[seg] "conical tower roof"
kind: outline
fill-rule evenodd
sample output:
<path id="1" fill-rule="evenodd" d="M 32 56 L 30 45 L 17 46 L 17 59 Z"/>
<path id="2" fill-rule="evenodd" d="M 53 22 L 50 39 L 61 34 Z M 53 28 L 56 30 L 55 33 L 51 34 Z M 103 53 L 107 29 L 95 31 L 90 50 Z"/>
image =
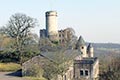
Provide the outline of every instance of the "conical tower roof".
<path id="1" fill-rule="evenodd" d="M 85 42 L 83 38 L 81 37 L 83 36 L 80 36 L 76 45 L 78 47 L 85 45 Z"/>
<path id="2" fill-rule="evenodd" d="M 92 45 L 90 42 L 89 45 L 88 44 L 87 50 L 91 50 L 89 49 L 94 47 Z"/>

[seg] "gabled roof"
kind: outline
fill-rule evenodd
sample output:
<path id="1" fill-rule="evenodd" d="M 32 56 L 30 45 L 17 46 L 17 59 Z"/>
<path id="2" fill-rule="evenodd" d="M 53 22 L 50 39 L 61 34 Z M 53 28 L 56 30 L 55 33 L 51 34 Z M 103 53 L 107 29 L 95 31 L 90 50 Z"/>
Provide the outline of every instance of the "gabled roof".
<path id="1" fill-rule="evenodd" d="M 42 52 L 41 55 L 43 55 L 43 56 L 51 61 L 59 64 L 64 62 L 65 61 L 74 60 L 75 58 L 76 57 L 82 54 L 81 53 L 81 52 L 77 50 L 66 50 L 64 51 L 60 50 L 62 51 L 49 52 Z"/>

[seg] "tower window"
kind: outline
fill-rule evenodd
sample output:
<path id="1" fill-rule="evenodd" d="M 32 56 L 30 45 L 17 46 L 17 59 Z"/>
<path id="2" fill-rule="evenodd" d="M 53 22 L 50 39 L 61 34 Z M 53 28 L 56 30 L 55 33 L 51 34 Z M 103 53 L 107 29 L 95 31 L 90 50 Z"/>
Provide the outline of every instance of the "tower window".
<path id="1" fill-rule="evenodd" d="M 83 76 L 84 75 L 83 70 L 80 70 L 80 76 Z"/>
<path id="2" fill-rule="evenodd" d="M 83 54 L 83 52 L 80 53 Z"/>
<path id="3" fill-rule="evenodd" d="M 88 70 L 85 70 L 85 76 L 88 76 Z"/>
<path id="4" fill-rule="evenodd" d="M 84 47 L 81 48 L 84 49 Z"/>

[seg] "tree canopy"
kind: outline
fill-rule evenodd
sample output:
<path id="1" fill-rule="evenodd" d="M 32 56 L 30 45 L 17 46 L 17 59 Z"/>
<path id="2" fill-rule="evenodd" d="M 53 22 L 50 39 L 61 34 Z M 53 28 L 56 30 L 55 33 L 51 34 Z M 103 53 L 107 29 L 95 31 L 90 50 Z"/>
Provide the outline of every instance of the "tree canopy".
<path id="1" fill-rule="evenodd" d="M 0 29 L 0 48 L 5 51 L 2 52 L 5 54 L 1 55 L 1 57 L 7 54 L 12 55 L 9 53 L 13 53 L 17 54 L 18 61 L 20 61 L 21 65 L 23 60 L 21 60 L 25 58 L 22 58 L 26 55 L 31 54 L 30 56 L 32 55 L 33 58 L 33 53 L 35 54 L 37 50 L 38 53 L 38 40 L 39 42 L 38 38 L 39 39 L 37 35 L 34 32 L 33 34 L 31 29 L 37 26 L 37 21 L 36 19 L 26 15 L 26 14 L 21 13 L 17 13 L 13 15 L 12 15 L 9 20 L 7 24 L 1 28 Z M 9 46 L 8 48 L 5 46 Z M 10 45 L 7 44 L 10 43 Z M 14 52 L 9 52 L 12 51 Z M 30 49 L 31 48 L 33 49 Z"/>
<path id="2" fill-rule="evenodd" d="M 17 14 L 12 15 L 9 20 L 7 24 L 3 27 L 0 29 L 1 34 L 5 34 L 7 36 L 11 38 L 15 41 L 14 46 L 16 46 L 16 49 L 19 50 L 21 49 L 19 48 L 21 48 L 27 43 L 25 42 L 31 39 L 31 28 L 34 28 L 36 25 L 36 19 L 30 17 L 24 14 L 20 13 L 15 13 Z"/>

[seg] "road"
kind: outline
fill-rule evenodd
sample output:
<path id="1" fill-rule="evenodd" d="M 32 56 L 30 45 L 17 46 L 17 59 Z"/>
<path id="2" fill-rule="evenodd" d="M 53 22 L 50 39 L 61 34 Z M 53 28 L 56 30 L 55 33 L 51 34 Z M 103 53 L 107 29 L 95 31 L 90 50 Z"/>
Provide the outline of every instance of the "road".
<path id="1" fill-rule="evenodd" d="M 7 72 L 0 72 L 0 80 L 26 80 L 24 79 L 23 78 L 19 76 L 19 73 Z"/>

